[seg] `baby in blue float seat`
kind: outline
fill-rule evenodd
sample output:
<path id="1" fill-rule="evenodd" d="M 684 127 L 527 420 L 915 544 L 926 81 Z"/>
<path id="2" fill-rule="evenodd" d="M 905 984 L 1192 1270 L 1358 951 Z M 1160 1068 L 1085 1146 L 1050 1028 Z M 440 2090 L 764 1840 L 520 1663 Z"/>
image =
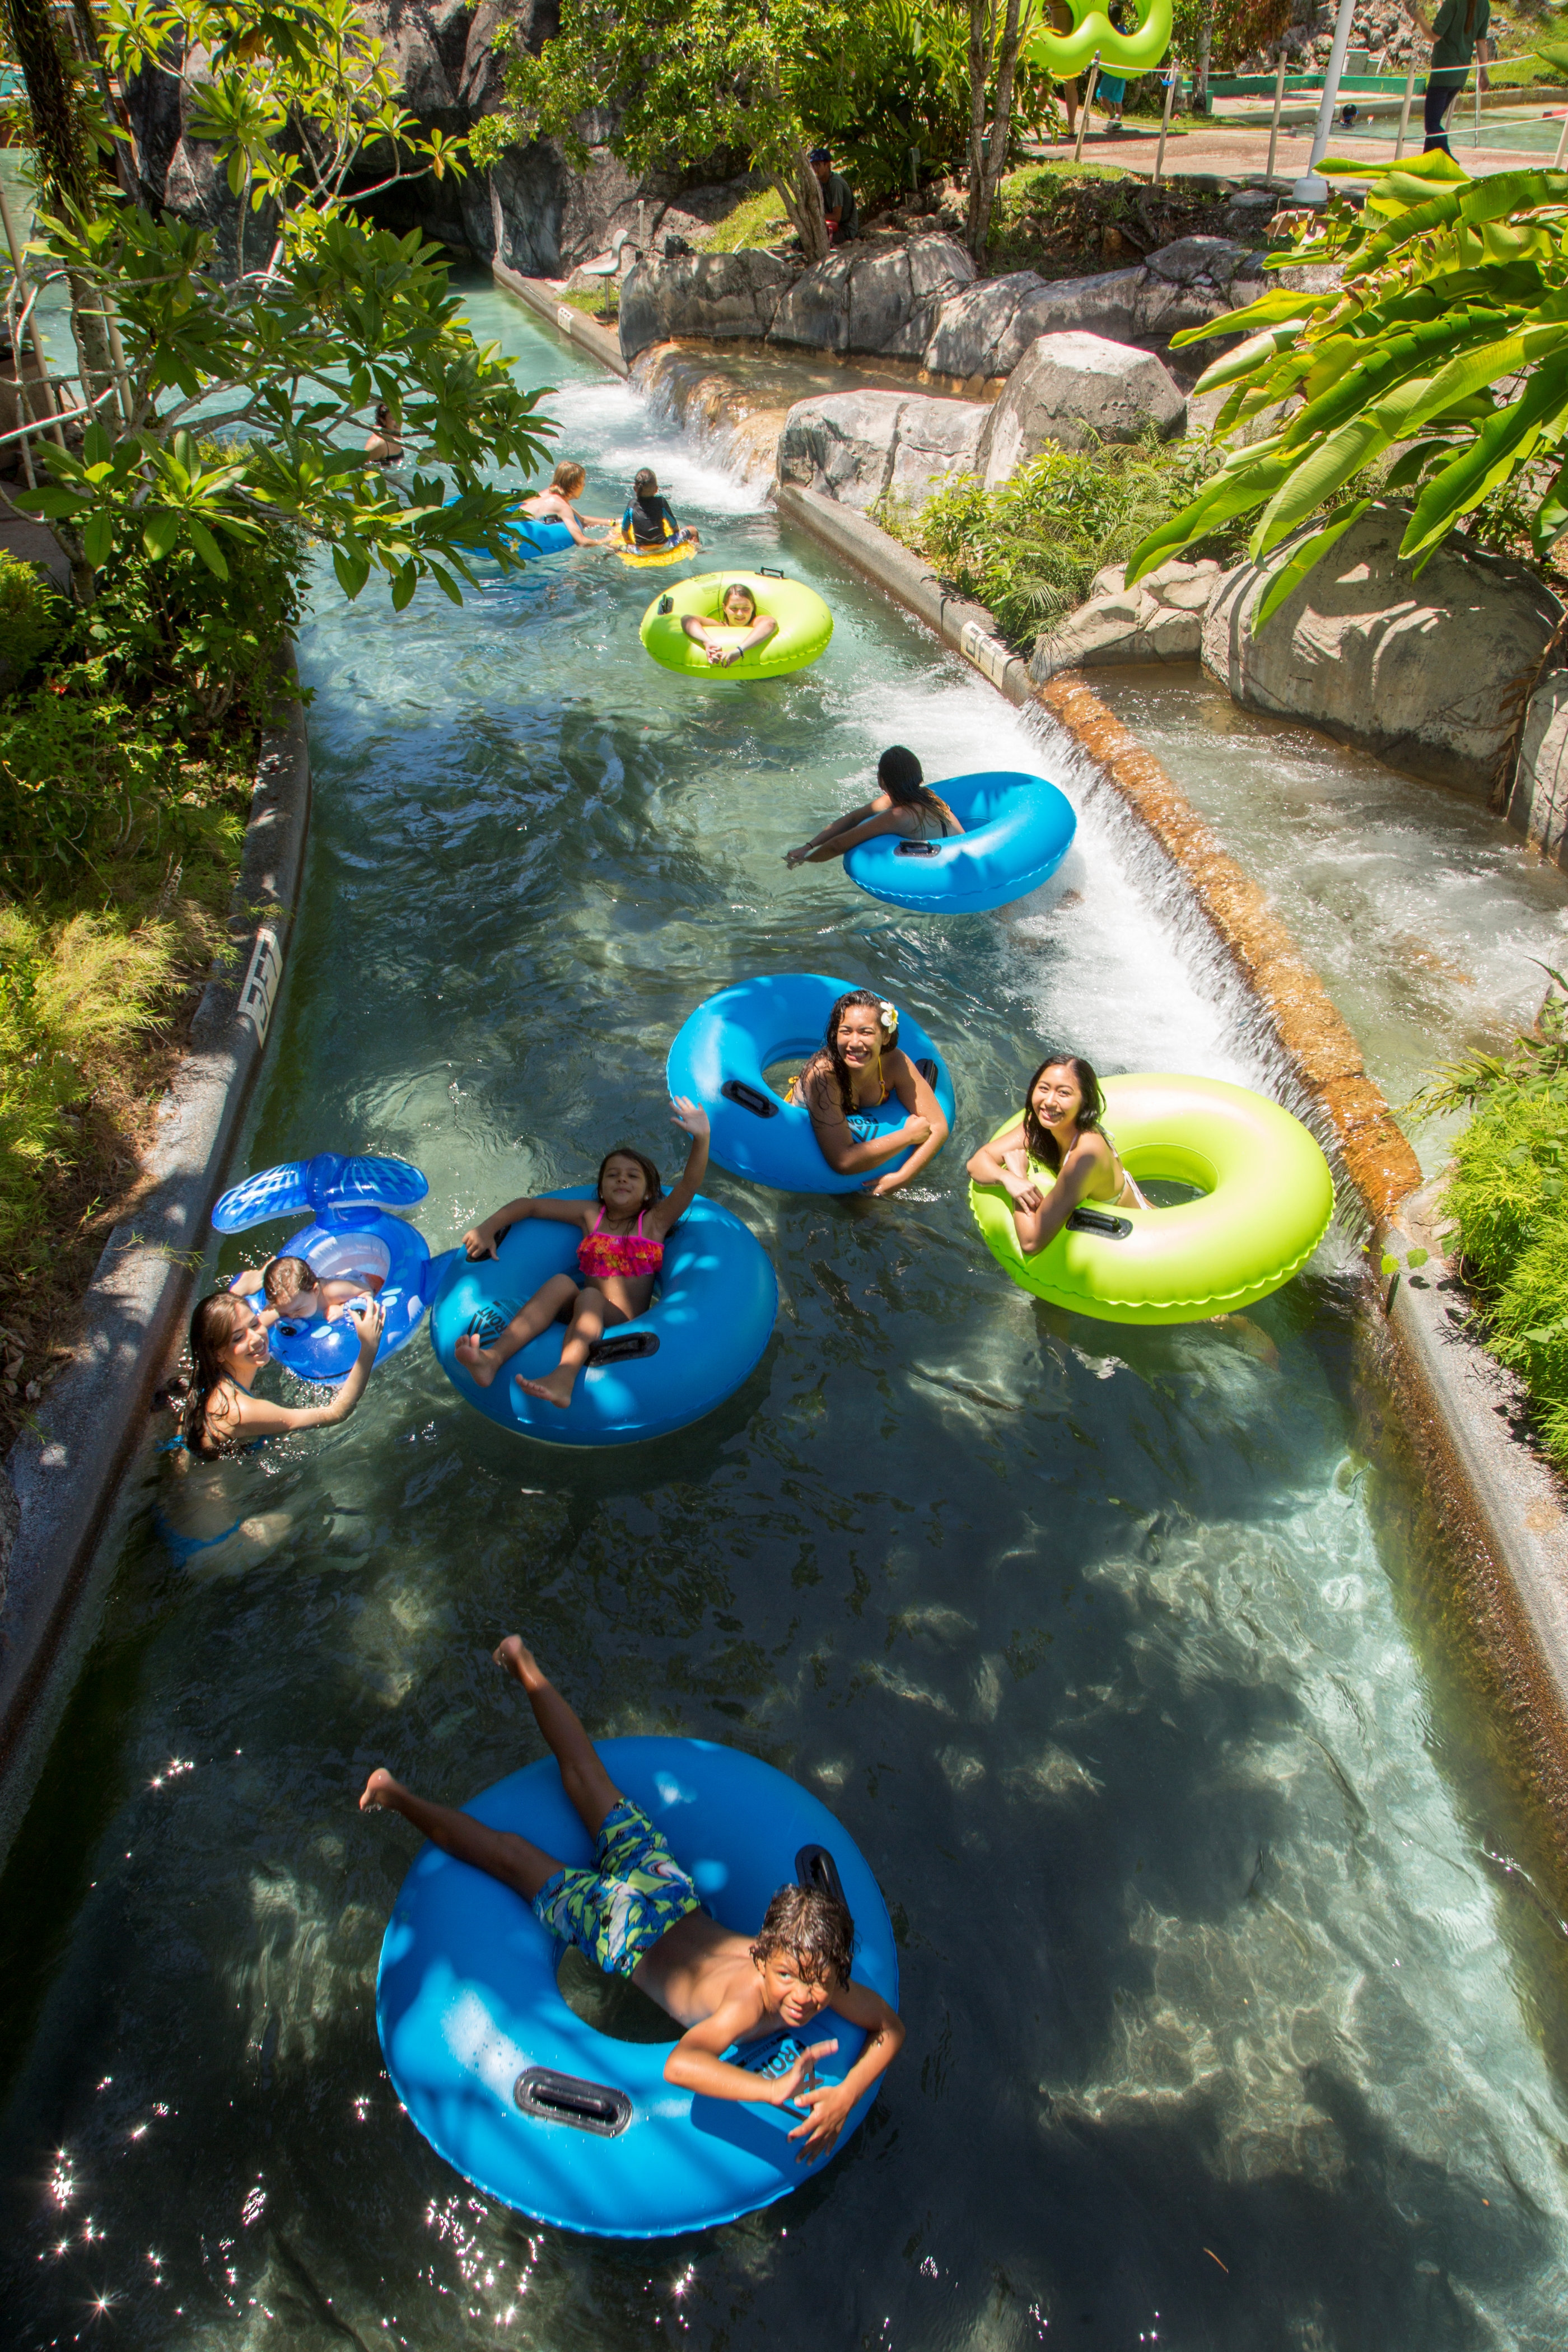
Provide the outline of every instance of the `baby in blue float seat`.
<path id="1" fill-rule="evenodd" d="M 754 1938 L 722 1927 L 703 1911 L 693 1882 L 649 1818 L 616 1788 L 580 1722 L 517 1635 L 502 1640 L 494 1660 L 521 1685 L 560 1768 L 563 1787 L 595 1844 L 593 1868 L 568 1866 L 516 1833 L 491 1829 L 467 1813 L 422 1800 L 381 1768 L 371 1772 L 359 1806 L 396 1811 L 437 1847 L 513 1888 L 556 1939 L 573 1944 L 602 1972 L 628 1977 L 686 2029 L 664 2064 L 665 2080 L 710 2097 L 803 2109 L 806 2119 L 790 2133 L 805 2162 L 830 2151 L 858 2101 L 891 2063 L 905 2038 L 900 2019 L 873 1990 L 851 1979 L 854 1924 L 843 1899 L 816 1886 L 784 1885 L 774 1894 Z M 836 2039 L 804 2047 L 785 2070 L 770 2076 L 725 2061 L 723 2051 L 785 2031 L 801 2039 L 829 2002 L 841 2017 L 866 2031 L 866 2047 L 839 2084 L 817 2084 L 814 2062 L 837 2050 Z"/>
<path id="2" fill-rule="evenodd" d="M 321 1318 L 331 1321 L 354 1299 L 375 1296 L 384 1287 L 384 1274 L 354 1268 L 346 1277 L 319 1276 L 303 1257 L 283 1255 L 268 1262 L 264 1268 L 246 1268 L 228 1284 L 229 1290 L 253 1295 L 259 1282 L 266 1301 L 258 1318 L 265 1328 L 282 1321 L 303 1322 Z"/>

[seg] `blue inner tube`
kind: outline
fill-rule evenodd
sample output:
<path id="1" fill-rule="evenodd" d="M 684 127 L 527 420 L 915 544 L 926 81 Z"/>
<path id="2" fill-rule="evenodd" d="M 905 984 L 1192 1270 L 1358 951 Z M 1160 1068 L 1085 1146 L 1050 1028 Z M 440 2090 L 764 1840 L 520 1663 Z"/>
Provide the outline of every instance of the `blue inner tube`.
<path id="1" fill-rule="evenodd" d="M 425 1283 L 430 1255 L 423 1235 L 402 1220 L 372 1208 L 331 1210 L 285 1241 L 274 1255 L 304 1258 L 319 1276 L 332 1279 L 365 1272 L 383 1275 L 383 1289 L 375 1295 L 384 1313 L 384 1329 L 374 1360 L 376 1364 L 408 1343 L 426 1310 Z M 284 1318 L 268 1331 L 270 1357 L 304 1381 L 336 1385 L 348 1376 L 359 1358 L 359 1336 L 344 1314 L 329 1320 L 319 1318 L 295 1323 Z M 244 1294 L 258 1312 L 267 1304 L 258 1281 L 255 1292 Z"/>
<path id="2" fill-rule="evenodd" d="M 933 842 L 901 842 L 886 835 L 860 845 L 845 855 L 844 866 L 856 885 L 879 900 L 921 912 L 981 912 L 1013 902 L 1042 885 L 1057 869 L 1075 838 L 1076 814 L 1065 795 L 1046 779 L 1017 772 L 991 772 L 943 780 L 933 786 L 965 827 L 963 835 Z"/>
<path id="3" fill-rule="evenodd" d="M 438 2153 L 483 2192 L 541 2221 L 607 2237 L 658 2238 L 725 2222 L 787 2194 L 833 2159 L 797 2164 L 799 2112 L 699 2096 L 664 2082 L 668 2044 L 615 2041 L 569 2009 L 555 1982 L 561 1950 L 517 1893 L 426 1844 L 405 1879 L 384 1938 L 377 1979 L 377 2026 L 390 2077 L 412 2120 Z M 777 1887 L 831 1861 L 858 1932 L 853 1974 L 897 2007 L 900 1977 L 890 1919 L 873 1874 L 849 1834 L 816 1798 L 771 1766 L 732 1748 L 670 1737 L 633 1737 L 595 1743 L 614 1782 L 658 1826 L 720 1924 L 752 1935 Z M 592 1865 L 592 1843 L 564 1793 L 552 1759 L 511 1774 L 464 1809 L 488 1825 L 522 1834 L 569 1865 Z M 862 2032 L 827 2010 L 813 2025 L 810 2040 L 838 2039 L 838 2052 L 818 2064 L 819 2080 L 841 2081 L 865 2044 Z M 759 2070 L 792 2061 L 783 2036 L 726 2053 Z M 857 2105 L 837 2145 L 844 2147 L 870 2106 L 875 2091 Z"/>
<path id="4" fill-rule="evenodd" d="M 903 1164 L 907 1150 L 858 1175 L 836 1173 L 821 1152 L 805 1108 L 788 1104 L 765 1080 L 764 1070 L 788 1060 L 804 1064 L 820 1045 L 832 1003 L 857 983 L 819 975 L 761 975 L 721 991 L 700 1005 L 678 1033 L 667 1060 L 669 1092 L 697 1099 L 710 1114 L 711 1158 L 730 1171 L 782 1191 L 849 1193 Z M 955 1095 L 942 1055 L 921 1025 L 900 1007 L 899 1047 L 912 1060 L 921 1064 L 952 1128 Z M 876 1111 L 858 1114 L 876 1128 L 900 1128 L 909 1114 L 895 1097 Z"/>
<path id="5" fill-rule="evenodd" d="M 547 518 L 536 519 L 529 518 L 501 532 L 519 560 L 528 561 L 563 551 L 577 544 L 563 522 Z M 458 542 L 481 554 L 489 552 L 480 540 Z"/>
<path id="6" fill-rule="evenodd" d="M 495 1259 L 470 1264 L 459 1250 L 445 1262 L 431 1309 L 431 1339 L 440 1366 L 462 1397 L 503 1428 L 558 1444 L 595 1445 L 656 1438 L 703 1417 L 745 1381 L 768 1345 L 777 1311 L 777 1284 L 772 1263 L 750 1229 L 724 1207 L 700 1196 L 667 1238 L 663 1266 L 648 1314 L 608 1330 L 565 1411 L 521 1393 L 512 1375 L 542 1376 L 557 1365 L 565 1326 L 552 1325 L 518 1353 L 488 1389 L 479 1388 L 456 1358 L 455 1342 L 472 1329 L 489 1340 L 552 1274 L 575 1272 L 580 1231 L 563 1223 L 530 1217 L 507 1229 Z M 544 1197 L 591 1200 L 595 1188 L 578 1185 Z"/>

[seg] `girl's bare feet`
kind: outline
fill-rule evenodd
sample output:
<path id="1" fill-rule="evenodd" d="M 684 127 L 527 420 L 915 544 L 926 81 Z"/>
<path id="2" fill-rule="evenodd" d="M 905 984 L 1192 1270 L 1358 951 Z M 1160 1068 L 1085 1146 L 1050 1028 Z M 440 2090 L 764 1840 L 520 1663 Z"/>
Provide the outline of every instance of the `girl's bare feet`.
<path id="1" fill-rule="evenodd" d="M 563 1368 L 541 1379 L 527 1378 L 520 1374 L 514 1376 L 516 1385 L 527 1395 L 549 1402 L 563 1410 L 570 1406 L 575 1382 L 574 1374 Z"/>
<path id="2" fill-rule="evenodd" d="M 459 1363 L 480 1389 L 488 1389 L 497 1376 L 504 1360 L 484 1347 L 472 1335 L 464 1335 L 456 1341 L 454 1350 Z"/>
<path id="3" fill-rule="evenodd" d="M 547 1680 L 531 1653 L 520 1636 L 514 1634 L 503 1638 L 493 1653 L 493 1660 L 527 1690 L 544 1685 Z"/>
<path id="4" fill-rule="evenodd" d="M 397 1800 L 406 1795 L 406 1791 L 384 1768 L 377 1768 L 371 1772 L 359 1801 L 361 1811 L 380 1808 L 397 1810 Z"/>

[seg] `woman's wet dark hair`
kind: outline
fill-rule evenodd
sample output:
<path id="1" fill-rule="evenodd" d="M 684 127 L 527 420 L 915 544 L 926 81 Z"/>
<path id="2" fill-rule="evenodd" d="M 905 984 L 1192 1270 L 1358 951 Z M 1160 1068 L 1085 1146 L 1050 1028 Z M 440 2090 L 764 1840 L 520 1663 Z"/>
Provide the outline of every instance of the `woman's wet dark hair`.
<path id="1" fill-rule="evenodd" d="M 648 496 L 657 494 L 658 486 L 657 477 L 652 469 L 644 467 L 635 476 L 633 487 L 636 497 L 640 499 L 646 499 Z"/>
<path id="2" fill-rule="evenodd" d="M 1099 1129 L 1104 1111 L 1104 1099 L 1096 1071 L 1086 1059 L 1066 1051 L 1048 1054 L 1031 1076 L 1026 1092 L 1023 1125 L 1026 1150 L 1030 1157 L 1056 1173 L 1061 1169 L 1061 1153 L 1055 1139 L 1042 1123 L 1034 1107 L 1034 1093 L 1046 1071 L 1055 1066 L 1069 1066 L 1083 1097 L 1074 1124 L 1080 1133 Z"/>
<path id="3" fill-rule="evenodd" d="M 595 1186 L 596 1195 L 603 1206 L 603 1184 L 605 1173 L 610 1160 L 618 1157 L 629 1159 L 637 1163 L 644 1173 L 646 1189 L 642 1207 L 644 1211 L 663 1197 L 662 1179 L 658 1168 L 649 1158 L 630 1146 L 617 1146 L 608 1152 L 601 1162 Z"/>
<path id="4" fill-rule="evenodd" d="M 883 752 L 878 765 L 879 786 L 889 794 L 895 806 L 922 809 L 938 815 L 957 829 L 958 822 L 949 805 L 924 783 L 922 768 L 917 756 L 904 746 L 895 744 Z"/>
<path id="5" fill-rule="evenodd" d="M 812 1984 L 847 1986 L 850 1980 L 852 1958 L 857 1938 L 852 1916 L 844 1901 L 822 1889 L 791 1883 L 779 1888 L 770 1900 L 760 1932 L 751 1948 L 751 1957 L 761 1965 L 777 1951 L 792 1958 L 802 1979 Z"/>
<path id="6" fill-rule="evenodd" d="M 826 1027 L 824 1049 L 836 1080 L 844 1116 L 847 1119 L 855 1112 L 854 1076 L 838 1050 L 837 1033 L 846 1013 L 852 1008 L 866 1007 L 877 1014 L 884 1052 L 896 1044 L 898 1030 L 897 1009 L 867 989 L 847 992 L 834 1002 Z M 885 1015 L 891 1011 L 892 1028 L 887 1026 Z"/>
<path id="7" fill-rule="evenodd" d="M 213 1392 L 228 1375 L 219 1359 L 251 1310 L 237 1294 L 226 1290 L 204 1297 L 194 1310 L 188 1337 L 193 1369 L 182 1404 L 182 1433 L 189 1450 L 211 1460 L 221 1449 L 212 1442 L 205 1423 Z"/>

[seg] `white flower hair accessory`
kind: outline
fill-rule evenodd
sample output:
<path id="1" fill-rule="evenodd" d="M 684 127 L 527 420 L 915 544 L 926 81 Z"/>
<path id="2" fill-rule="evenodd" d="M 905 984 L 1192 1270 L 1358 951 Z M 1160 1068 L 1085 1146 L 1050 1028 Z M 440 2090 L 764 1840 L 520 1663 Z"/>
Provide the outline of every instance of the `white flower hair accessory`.
<path id="1" fill-rule="evenodd" d="M 879 1013 L 881 1025 L 890 1034 L 894 1033 L 898 1026 L 898 1014 L 896 1006 L 889 1000 L 880 1000 Z"/>

